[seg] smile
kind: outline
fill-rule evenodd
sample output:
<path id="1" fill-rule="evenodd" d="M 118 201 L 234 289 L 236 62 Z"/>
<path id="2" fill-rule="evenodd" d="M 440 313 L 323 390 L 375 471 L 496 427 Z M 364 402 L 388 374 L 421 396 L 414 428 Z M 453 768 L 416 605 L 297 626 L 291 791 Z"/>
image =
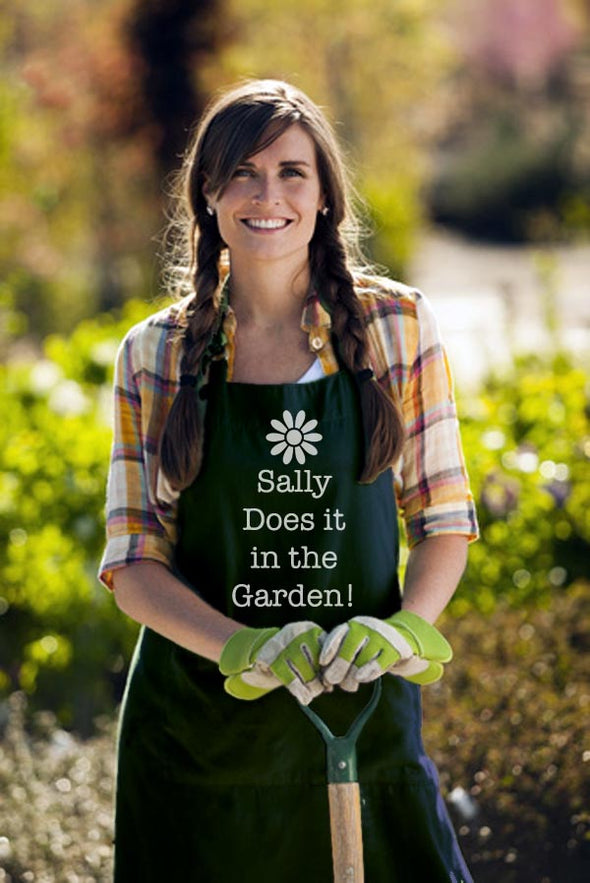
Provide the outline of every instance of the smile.
<path id="1" fill-rule="evenodd" d="M 247 227 L 252 229 L 269 230 L 273 230 L 282 229 L 292 222 L 288 219 L 267 219 L 247 218 L 242 221 Z"/>

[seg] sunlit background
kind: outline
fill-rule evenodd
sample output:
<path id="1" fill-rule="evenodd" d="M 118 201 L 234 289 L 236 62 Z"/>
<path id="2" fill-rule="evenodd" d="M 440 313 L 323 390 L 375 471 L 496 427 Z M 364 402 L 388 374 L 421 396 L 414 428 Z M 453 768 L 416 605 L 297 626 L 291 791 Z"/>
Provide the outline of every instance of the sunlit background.
<path id="1" fill-rule="evenodd" d="M 325 108 L 343 142 L 364 208 L 367 255 L 394 276 L 425 291 L 434 304 L 455 373 L 466 455 L 483 531 L 462 584 L 441 624 L 456 652 L 443 682 L 424 690 L 427 747 L 437 762 L 463 850 L 479 883 L 577 883 L 590 878 L 587 724 L 590 692 L 582 667 L 589 648 L 590 472 L 590 392 L 587 373 L 590 336 L 590 3 L 576 0 L 266 0 L 23 0 L 0 3 L 0 369 L 3 387 L 0 450 L 0 883 L 81 883 L 110 880 L 114 720 L 136 631 L 94 577 L 103 542 L 104 485 L 109 454 L 112 362 L 124 332 L 167 298 L 160 274 L 169 187 L 195 120 L 213 92 L 248 75 L 292 80 Z"/>

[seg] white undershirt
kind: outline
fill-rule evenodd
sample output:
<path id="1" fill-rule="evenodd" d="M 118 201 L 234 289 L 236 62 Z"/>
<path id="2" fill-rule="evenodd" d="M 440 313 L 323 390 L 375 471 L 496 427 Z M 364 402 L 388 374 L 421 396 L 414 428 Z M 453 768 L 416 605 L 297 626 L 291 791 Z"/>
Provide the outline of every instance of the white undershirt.
<path id="1" fill-rule="evenodd" d="M 320 379 L 325 376 L 319 357 L 317 357 L 305 374 L 296 382 L 299 383 L 306 383 Z"/>

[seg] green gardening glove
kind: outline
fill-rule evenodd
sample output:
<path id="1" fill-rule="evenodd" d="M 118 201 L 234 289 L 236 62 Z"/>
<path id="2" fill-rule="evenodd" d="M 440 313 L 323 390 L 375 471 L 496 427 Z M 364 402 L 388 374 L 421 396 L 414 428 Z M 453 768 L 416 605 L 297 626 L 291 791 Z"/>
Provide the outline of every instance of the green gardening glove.
<path id="1" fill-rule="evenodd" d="M 368 616 L 359 616 L 335 628 L 324 641 L 320 658 L 323 681 L 327 688 L 331 685 L 337 685 L 346 691 L 353 692 L 362 684 L 376 679 L 385 673 L 397 674 L 412 682 L 424 685 L 438 681 L 444 672 L 442 664 L 452 660 L 452 650 L 448 642 L 435 627 L 416 614 L 402 609 L 386 620 L 382 620 Z"/>
<path id="2" fill-rule="evenodd" d="M 321 627 L 312 622 L 305 621 L 290 624 L 282 628 L 268 628 L 264 629 L 244 628 L 234 633 L 222 648 L 219 667 L 221 673 L 227 676 L 224 685 L 226 692 L 237 698 L 247 700 L 258 699 L 277 687 L 284 686 L 305 706 L 325 690 L 319 675 L 319 659 L 322 643 L 326 636 Z"/>

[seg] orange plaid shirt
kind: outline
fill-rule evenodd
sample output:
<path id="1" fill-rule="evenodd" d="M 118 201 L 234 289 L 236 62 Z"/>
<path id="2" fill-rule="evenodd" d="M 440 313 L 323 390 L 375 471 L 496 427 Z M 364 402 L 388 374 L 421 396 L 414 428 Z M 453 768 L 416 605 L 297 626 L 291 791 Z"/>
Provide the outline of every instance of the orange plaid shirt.
<path id="1" fill-rule="evenodd" d="M 398 391 L 408 434 L 402 456 L 392 471 L 398 507 L 403 518 L 409 547 L 430 536 L 459 533 L 473 540 L 479 533 L 463 457 L 449 366 L 431 307 L 422 293 L 387 279 L 365 276 L 357 281 L 357 293 L 363 307 L 369 339 L 369 364 L 383 389 Z M 107 491 L 107 542 L 99 572 L 100 579 L 111 589 L 113 570 L 145 559 L 172 566 L 176 537 L 177 494 L 171 490 L 158 466 L 159 437 L 179 384 L 182 339 L 175 331 L 188 301 L 181 301 L 151 316 L 130 330 L 119 348 L 115 374 L 114 438 Z M 316 295 L 304 307 L 301 326 L 308 334 L 310 350 L 318 355 L 325 375 L 340 369 L 331 342 L 331 319 Z M 232 377 L 236 317 L 230 306 L 223 321 L 229 381 Z"/>

